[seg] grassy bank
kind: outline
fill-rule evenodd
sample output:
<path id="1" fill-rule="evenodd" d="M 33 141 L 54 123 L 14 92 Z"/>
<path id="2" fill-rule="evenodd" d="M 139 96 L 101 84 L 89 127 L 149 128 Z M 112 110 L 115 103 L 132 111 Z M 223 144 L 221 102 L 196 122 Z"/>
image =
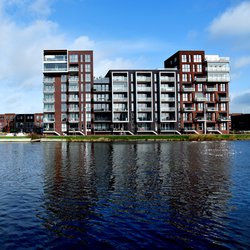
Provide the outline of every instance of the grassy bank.
<path id="1" fill-rule="evenodd" d="M 219 135 L 210 134 L 208 135 L 136 135 L 132 136 L 122 135 L 114 135 L 82 136 L 48 136 L 43 139 L 46 140 L 51 140 L 51 141 L 55 140 L 78 141 L 101 141 L 105 142 L 114 141 L 210 141 L 233 140 L 250 140 L 250 134 L 235 134 Z"/>

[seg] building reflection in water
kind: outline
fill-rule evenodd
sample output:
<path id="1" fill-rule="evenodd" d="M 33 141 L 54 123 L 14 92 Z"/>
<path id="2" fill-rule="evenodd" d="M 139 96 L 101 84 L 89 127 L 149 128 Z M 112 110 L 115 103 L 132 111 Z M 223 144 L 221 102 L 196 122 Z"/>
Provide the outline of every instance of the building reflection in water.
<path id="1" fill-rule="evenodd" d="M 151 227 L 156 227 L 164 233 L 173 227 L 173 232 L 182 231 L 186 233 L 188 238 L 188 233 L 206 234 L 211 228 L 210 224 L 221 223 L 220 220 L 228 210 L 227 203 L 230 196 L 230 144 L 222 142 L 204 143 L 179 142 L 121 143 L 60 143 L 44 144 L 45 160 L 44 185 L 44 213 L 38 214 L 44 221 L 44 225 L 52 231 L 67 237 L 85 239 L 89 237 L 112 237 L 110 231 L 137 230 L 143 235 L 142 231 Z"/>

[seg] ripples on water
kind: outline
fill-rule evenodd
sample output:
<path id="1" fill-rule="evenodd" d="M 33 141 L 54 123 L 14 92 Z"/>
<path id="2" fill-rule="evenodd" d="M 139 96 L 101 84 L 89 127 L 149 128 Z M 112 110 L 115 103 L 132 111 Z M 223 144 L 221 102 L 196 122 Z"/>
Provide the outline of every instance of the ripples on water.
<path id="1" fill-rule="evenodd" d="M 0 144 L 1 161 L 0 166 L 0 249 L 37 249 L 41 248 L 54 249 L 181 249 L 185 248 L 206 249 L 247 249 L 250 245 L 248 236 L 250 232 L 249 207 L 250 193 L 249 189 L 250 163 L 248 156 L 250 142 L 152 142 L 148 143 L 46 143 L 36 144 L 24 143 Z"/>

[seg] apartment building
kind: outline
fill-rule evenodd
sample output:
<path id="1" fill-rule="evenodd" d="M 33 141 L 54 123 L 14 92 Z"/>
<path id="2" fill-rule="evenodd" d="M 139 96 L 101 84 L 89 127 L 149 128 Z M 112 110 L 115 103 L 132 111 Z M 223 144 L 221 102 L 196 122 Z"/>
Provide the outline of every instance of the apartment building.
<path id="1" fill-rule="evenodd" d="M 229 125 L 230 121 L 229 114 L 229 84 L 230 78 L 229 74 L 230 70 L 228 57 L 221 57 L 217 55 L 205 55 L 205 51 L 179 51 L 164 61 L 164 67 L 176 67 L 178 71 L 178 126 L 180 131 L 186 133 L 229 133 Z"/>
<path id="2" fill-rule="evenodd" d="M 94 83 L 93 93 L 94 133 L 96 133 L 131 134 L 149 133 L 153 134 L 164 133 L 178 133 L 177 128 L 177 88 L 177 74 L 175 69 L 163 69 L 161 70 L 111 70 L 107 73 L 106 78 L 100 79 L 96 79 Z"/>
<path id="3" fill-rule="evenodd" d="M 91 132 L 91 91 L 93 83 L 93 51 L 80 51 L 58 50 L 44 50 L 43 57 L 43 97 L 44 109 L 43 107 L 44 115 L 43 119 L 44 125 L 44 134 L 55 134 L 59 135 L 66 134 L 80 134 L 85 135 Z"/>
<path id="4" fill-rule="evenodd" d="M 166 133 L 228 133 L 230 121 L 229 114 L 229 95 L 228 91 L 230 78 L 229 58 L 216 55 L 206 55 L 204 51 L 179 51 L 164 61 L 164 69 L 140 70 L 133 69 L 109 70 L 104 78 L 93 79 L 93 51 L 44 50 L 43 58 L 44 114 L 43 118 L 45 134 L 82 134 L 82 135 L 103 133 L 122 134 L 136 134 L 149 133 L 153 134 Z"/>

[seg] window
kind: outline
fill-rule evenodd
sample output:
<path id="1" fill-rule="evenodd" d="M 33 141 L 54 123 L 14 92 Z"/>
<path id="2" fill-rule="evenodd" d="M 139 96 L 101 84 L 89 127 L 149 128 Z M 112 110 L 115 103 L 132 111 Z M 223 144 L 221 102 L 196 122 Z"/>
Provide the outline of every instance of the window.
<path id="1" fill-rule="evenodd" d="M 182 55 L 182 62 L 187 62 L 187 56 L 186 55 Z"/>
<path id="2" fill-rule="evenodd" d="M 62 112 L 66 112 L 67 111 L 67 107 L 66 103 L 62 103 L 61 106 L 61 110 Z"/>
<path id="3" fill-rule="evenodd" d="M 86 111 L 89 111 L 90 113 L 91 109 L 91 104 L 87 103 L 86 106 Z"/>
<path id="4" fill-rule="evenodd" d="M 67 85 L 64 83 L 62 83 L 61 86 L 61 92 L 66 92 L 67 90 Z"/>
<path id="5" fill-rule="evenodd" d="M 86 101 L 89 102 L 91 101 L 91 95 L 92 94 L 88 93 L 86 95 Z"/>
<path id="6" fill-rule="evenodd" d="M 183 93 L 183 101 L 188 101 L 188 94 L 187 93 Z"/>
<path id="7" fill-rule="evenodd" d="M 221 130 L 227 130 L 227 124 L 225 123 L 221 123 Z"/>
<path id="8" fill-rule="evenodd" d="M 91 62 L 91 55 L 90 54 L 86 54 L 85 57 L 85 62 Z"/>
<path id="9" fill-rule="evenodd" d="M 64 93 L 62 93 L 61 96 L 61 101 L 66 101 L 67 99 L 67 95 Z"/>
<path id="10" fill-rule="evenodd" d="M 69 55 L 69 58 L 70 62 L 78 62 L 78 55 L 71 54 L 73 55 Z"/>
<path id="11" fill-rule="evenodd" d="M 184 121 L 188 121 L 188 113 L 183 113 L 183 119 Z"/>
<path id="12" fill-rule="evenodd" d="M 91 92 L 91 84 L 86 84 L 85 87 L 85 91 L 87 92 Z"/>
<path id="13" fill-rule="evenodd" d="M 61 82 L 66 82 L 67 80 L 67 75 L 61 75 Z"/>
<path id="14" fill-rule="evenodd" d="M 203 65 L 199 64 L 197 66 L 197 72 L 202 72 L 202 66 Z"/>
<path id="15" fill-rule="evenodd" d="M 197 89 L 198 91 L 202 91 L 202 84 L 198 84 L 197 87 Z"/>
<path id="16" fill-rule="evenodd" d="M 221 111 L 226 111 L 226 103 L 221 103 Z"/>
<path id="17" fill-rule="evenodd" d="M 66 122 L 67 120 L 67 114 L 66 113 L 62 113 L 61 116 L 61 121 Z"/>
<path id="18" fill-rule="evenodd" d="M 201 59 L 201 55 L 194 55 L 194 62 L 201 62 L 202 60 Z"/>
<path id="19" fill-rule="evenodd" d="M 91 74 L 87 74 L 89 73 L 85 74 L 85 82 L 90 82 L 91 80 Z"/>
<path id="20" fill-rule="evenodd" d="M 220 87 L 222 92 L 223 90 L 223 92 L 226 91 L 226 87 L 225 84 L 221 84 Z"/>
<path id="21" fill-rule="evenodd" d="M 86 119 L 87 121 L 91 121 L 91 113 L 86 113 Z"/>
<path id="22" fill-rule="evenodd" d="M 182 71 L 185 72 L 190 72 L 190 65 L 188 64 L 183 64 L 182 67 Z"/>
<path id="23" fill-rule="evenodd" d="M 202 111 L 203 109 L 203 103 L 198 103 L 198 111 Z"/>
<path id="24" fill-rule="evenodd" d="M 182 74 L 182 80 L 183 82 L 187 82 L 187 74 Z"/>
<path id="25" fill-rule="evenodd" d="M 90 66 L 92 65 L 88 64 L 85 64 L 85 72 L 90 72 L 91 71 L 91 67 Z"/>
<path id="26" fill-rule="evenodd" d="M 62 124 L 61 127 L 62 128 L 62 132 L 68 131 L 67 130 L 67 124 Z"/>

